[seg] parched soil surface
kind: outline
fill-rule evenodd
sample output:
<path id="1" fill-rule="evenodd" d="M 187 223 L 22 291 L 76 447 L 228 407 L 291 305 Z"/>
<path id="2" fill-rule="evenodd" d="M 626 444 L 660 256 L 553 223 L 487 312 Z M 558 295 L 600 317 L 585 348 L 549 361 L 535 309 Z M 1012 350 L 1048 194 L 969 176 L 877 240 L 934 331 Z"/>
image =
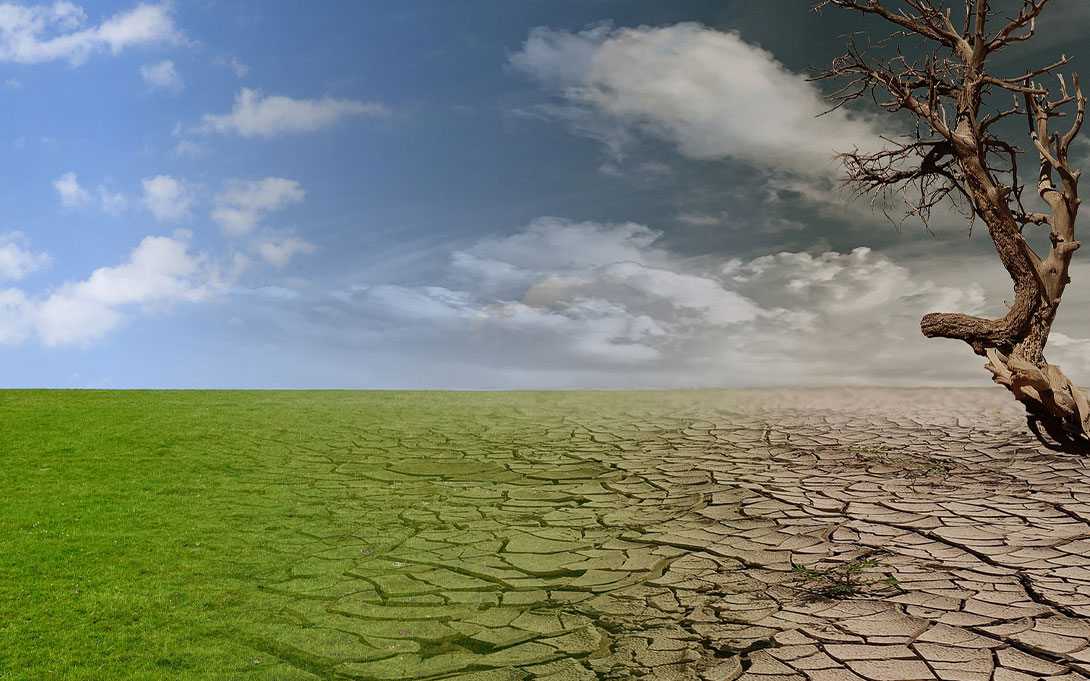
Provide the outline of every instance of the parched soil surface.
<path id="1" fill-rule="evenodd" d="M 846 390 L 594 393 L 378 393 L 16 392 L 0 395 L 8 428 L 0 450 L 0 679 L 145 679 L 568 680 L 853 681 L 1090 679 L 1090 478 L 1084 458 L 1045 450 L 1028 432 L 1020 407 L 999 390 Z"/>
<path id="2" fill-rule="evenodd" d="M 293 462 L 296 494 L 325 504 L 335 520 L 327 533 L 299 532 L 289 573 L 265 588 L 282 614 L 256 641 L 300 671 L 358 679 L 659 679 L 852 681 L 1090 679 L 1090 481 L 1084 459 L 1043 450 L 1028 433 L 1020 408 L 998 390 L 867 390 L 644 393 L 610 399 L 564 395 L 514 405 L 506 420 L 427 422 L 435 410 L 404 414 L 407 422 L 384 433 L 354 433 L 351 443 L 319 445 Z"/>

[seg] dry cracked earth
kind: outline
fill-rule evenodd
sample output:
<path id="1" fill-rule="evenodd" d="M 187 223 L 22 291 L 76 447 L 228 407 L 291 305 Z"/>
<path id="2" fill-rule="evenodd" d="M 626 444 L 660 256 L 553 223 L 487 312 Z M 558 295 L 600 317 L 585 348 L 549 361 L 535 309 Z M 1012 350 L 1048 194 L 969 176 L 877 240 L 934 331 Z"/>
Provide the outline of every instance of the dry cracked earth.
<path id="1" fill-rule="evenodd" d="M 1090 680 L 1090 477 L 1084 458 L 1043 449 L 1027 431 L 1021 410 L 1004 390 L 754 391 L 625 396 L 599 414 L 592 399 L 558 397 L 544 413 L 528 401 L 503 421 L 421 423 L 314 445 L 292 462 L 296 498 L 323 504 L 332 519 L 328 532 L 295 532 L 282 550 L 294 556 L 288 569 L 268 582 L 263 593 L 278 613 L 252 644 L 277 657 L 300 678 L 517 680 L 702 679 L 709 681 Z"/>

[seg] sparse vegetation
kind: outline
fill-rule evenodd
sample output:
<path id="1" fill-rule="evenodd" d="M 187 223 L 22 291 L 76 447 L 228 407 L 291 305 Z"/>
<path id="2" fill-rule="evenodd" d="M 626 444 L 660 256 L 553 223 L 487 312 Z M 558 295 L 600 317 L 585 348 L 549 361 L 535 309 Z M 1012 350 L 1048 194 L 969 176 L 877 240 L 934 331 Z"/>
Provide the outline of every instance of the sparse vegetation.
<path id="1" fill-rule="evenodd" d="M 836 599 L 850 598 L 864 593 L 876 585 L 895 587 L 900 584 L 893 576 L 879 577 L 874 576 L 872 571 L 880 566 L 879 560 L 872 555 L 859 557 L 846 562 L 823 568 L 813 568 L 795 564 L 792 568 L 794 580 L 802 589 L 814 595 Z"/>

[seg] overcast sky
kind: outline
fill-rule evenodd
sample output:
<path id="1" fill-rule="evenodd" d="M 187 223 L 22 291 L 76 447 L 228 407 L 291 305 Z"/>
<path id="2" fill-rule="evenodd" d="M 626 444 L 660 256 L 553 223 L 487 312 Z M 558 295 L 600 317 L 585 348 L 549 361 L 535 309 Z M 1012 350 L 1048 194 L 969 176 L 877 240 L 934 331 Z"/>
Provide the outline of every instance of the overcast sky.
<path id="1" fill-rule="evenodd" d="M 1011 287 L 982 229 L 969 241 L 963 222 L 942 217 L 931 236 L 911 222 L 900 233 L 864 203 L 845 204 L 832 154 L 900 132 L 899 123 L 864 110 L 823 115 L 822 93 L 805 75 L 838 54 L 844 31 L 869 27 L 832 9 L 816 16 L 803 0 L 416 0 L 306 3 L 210 1 L 168 3 L 0 4 L 0 348 L 7 387 L 292 388 L 606 388 L 826 385 L 989 385 L 981 362 L 963 343 L 922 338 L 918 318 L 932 310 L 1001 315 Z M 1065 53 L 1089 63 L 1090 6 L 1077 0 L 1056 0 L 1037 37 L 999 64 L 1017 74 Z M 1048 354 L 1080 383 L 1090 378 L 1090 276 L 1077 262 Z"/>

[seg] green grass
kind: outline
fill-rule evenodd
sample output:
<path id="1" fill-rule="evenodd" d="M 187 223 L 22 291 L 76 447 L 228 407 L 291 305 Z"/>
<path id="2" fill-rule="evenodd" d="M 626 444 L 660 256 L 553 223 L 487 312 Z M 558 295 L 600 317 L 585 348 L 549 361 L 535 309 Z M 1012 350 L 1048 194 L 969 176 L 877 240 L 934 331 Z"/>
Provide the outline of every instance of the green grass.
<path id="1" fill-rule="evenodd" d="M 416 562 L 431 540 L 458 529 L 486 553 L 501 548 L 471 534 L 482 527 L 535 526 L 552 506 L 591 514 L 597 546 L 620 534 L 636 514 L 616 512 L 627 502 L 617 490 L 646 486 L 628 473 L 571 455 L 573 413 L 583 425 L 642 410 L 667 411 L 667 396 L 602 394 L 291 392 L 2 391 L 0 399 L 0 679 L 340 679 L 352 662 L 361 677 L 416 666 L 441 676 L 465 654 L 485 654 L 501 645 L 428 632 L 441 622 L 419 623 L 412 642 L 396 623 L 375 620 L 354 631 L 357 622 L 315 607 L 352 593 L 364 609 L 438 598 L 404 591 L 403 568 L 449 585 L 451 618 L 489 608 L 500 598 L 494 583 Z M 575 579 L 561 569 L 554 575 L 516 581 L 529 610 L 545 581 Z M 611 448 L 613 422 L 582 438 L 585 450 Z M 500 489 L 517 491 L 506 503 L 481 512 L 475 499 Z M 516 631 L 500 628 L 494 636 L 510 636 L 511 655 L 527 655 Z M 625 432 L 626 446 L 637 446 L 652 435 Z M 565 620 L 566 632 L 584 624 L 574 616 Z M 587 488 L 598 479 L 611 479 L 611 488 Z M 503 577 L 505 566 L 481 568 Z M 617 529 L 600 519 L 614 512 Z M 558 492 L 570 477 L 573 494 Z M 561 470 L 559 482 L 547 478 L 552 469 Z M 593 649 L 594 641 L 566 643 Z"/>
<path id="2" fill-rule="evenodd" d="M 258 583 L 278 566 L 277 556 L 255 542 L 254 532 L 291 509 L 239 504 L 246 488 L 277 477 L 259 471 L 281 465 L 294 454 L 292 445 L 274 440 L 305 431 L 310 421 L 319 428 L 335 420 L 335 409 L 323 409 L 335 396 L 250 393 L 74 392 L 0 392 L 0 410 L 4 431 L 0 452 L 0 577 L 0 679 L 85 678 L 175 678 L 215 670 L 224 674 L 260 667 L 260 655 L 240 644 L 238 637 L 261 604 L 252 597 Z"/>

